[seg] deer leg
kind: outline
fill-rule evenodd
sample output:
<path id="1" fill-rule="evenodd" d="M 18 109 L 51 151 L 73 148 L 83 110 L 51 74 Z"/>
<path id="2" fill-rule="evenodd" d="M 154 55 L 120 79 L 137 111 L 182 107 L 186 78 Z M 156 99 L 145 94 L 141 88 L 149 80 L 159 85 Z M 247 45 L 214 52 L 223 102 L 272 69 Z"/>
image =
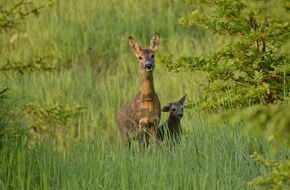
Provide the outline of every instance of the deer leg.
<path id="1" fill-rule="evenodd" d="M 144 140 L 145 142 L 145 134 L 143 133 L 141 134 L 139 134 L 137 138 L 139 146 L 139 150 L 142 151 L 143 151 L 143 150 L 145 147 Z"/>
<path id="2" fill-rule="evenodd" d="M 144 145 L 147 149 L 149 147 L 150 139 L 150 134 L 147 133 L 149 132 L 146 132 L 145 137 L 145 144 Z"/>
<path id="3" fill-rule="evenodd" d="M 129 137 L 127 140 L 127 146 L 130 150 L 131 144 L 131 139 Z"/>

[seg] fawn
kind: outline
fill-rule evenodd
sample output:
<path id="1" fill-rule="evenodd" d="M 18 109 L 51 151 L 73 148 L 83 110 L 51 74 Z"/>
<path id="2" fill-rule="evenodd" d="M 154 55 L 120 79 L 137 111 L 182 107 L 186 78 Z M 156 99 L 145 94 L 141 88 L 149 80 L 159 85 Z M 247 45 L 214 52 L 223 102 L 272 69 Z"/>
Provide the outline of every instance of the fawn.
<path id="1" fill-rule="evenodd" d="M 165 139 L 167 139 L 174 143 L 179 143 L 181 139 L 182 130 L 180 121 L 183 116 L 183 104 L 185 100 L 186 96 L 185 94 L 179 101 L 178 101 L 171 103 L 166 103 L 162 109 L 162 112 L 170 112 L 169 118 L 158 128 L 157 132 L 157 136 L 158 140 L 162 141 Z"/>
<path id="2" fill-rule="evenodd" d="M 159 35 L 156 33 L 152 38 L 148 49 L 143 49 L 136 43 L 135 39 L 131 35 L 129 38 L 129 45 L 131 49 L 135 55 L 138 59 L 142 77 L 141 90 L 136 94 L 135 98 L 122 107 L 119 113 L 117 118 L 118 124 L 120 131 L 122 137 L 125 142 L 130 147 L 132 137 L 138 139 L 140 149 L 144 144 L 143 140 L 145 139 L 147 147 L 148 146 L 150 137 L 152 142 L 156 143 L 157 137 L 156 133 L 158 126 L 161 113 L 161 108 L 158 96 L 155 91 L 154 86 L 153 80 L 154 58 L 154 53 L 158 48 L 160 40 L 159 39 Z"/>

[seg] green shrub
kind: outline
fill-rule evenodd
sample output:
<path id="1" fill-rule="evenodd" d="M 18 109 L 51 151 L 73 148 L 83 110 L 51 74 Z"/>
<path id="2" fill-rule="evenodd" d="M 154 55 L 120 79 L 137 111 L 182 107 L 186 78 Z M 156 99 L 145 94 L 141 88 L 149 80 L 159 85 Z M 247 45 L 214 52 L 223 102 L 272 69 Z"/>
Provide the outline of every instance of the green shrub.
<path id="1" fill-rule="evenodd" d="M 231 0 L 211 1 L 204 0 L 200 1 L 188 0 L 182 1 L 192 7 L 195 10 L 190 14 L 183 16 L 179 21 L 181 25 L 195 28 L 199 26 L 207 30 L 220 37 L 222 36 L 229 39 L 225 45 L 211 55 L 205 57 L 196 55 L 182 56 L 175 61 L 172 55 L 164 56 L 161 59 L 163 63 L 169 70 L 178 71 L 186 70 L 193 71 L 203 71 L 207 76 L 208 84 L 203 86 L 204 94 L 199 100 L 200 105 L 204 108 L 209 109 L 237 107 L 246 107 L 255 104 L 262 104 L 269 105 L 285 99 L 289 94 L 290 52 L 285 50 L 290 48 L 289 2 L 277 0 L 263 1 L 233 1 Z"/>

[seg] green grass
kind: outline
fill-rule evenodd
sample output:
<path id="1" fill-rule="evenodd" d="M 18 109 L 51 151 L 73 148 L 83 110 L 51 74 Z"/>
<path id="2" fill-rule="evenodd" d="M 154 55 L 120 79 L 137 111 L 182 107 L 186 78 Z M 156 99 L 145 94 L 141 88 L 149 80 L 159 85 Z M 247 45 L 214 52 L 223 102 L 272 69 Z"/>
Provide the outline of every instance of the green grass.
<path id="1" fill-rule="evenodd" d="M 260 174 L 267 169 L 263 166 L 253 162 L 249 155 L 258 148 L 261 154 L 267 154 L 268 144 L 263 141 L 254 139 L 251 135 L 247 136 L 241 135 L 242 131 L 240 126 L 230 127 L 225 128 L 210 126 L 198 126 L 190 125 L 193 129 L 193 134 L 184 139 L 180 145 L 170 149 L 167 147 L 161 147 L 157 149 L 149 149 L 142 153 L 133 148 L 130 152 L 121 145 L 117 140 L 113 143 L 109 144 L 105 143 L 99 138 L 92 139 L 94 141 L 85 140 L 81 143 L 70 147 L 65 155 L 55 150 L 49 143 L 39 144 L 33 149 L 28 149 L 20 140 L 17 147 L 13 149 L 4 149 L 1 153 L 0 163 L 1 165 L 1 181 L 4 189 L 179 189 L 250 189 L 245 183 Z M 13 143 L 8 142 L 7 147 Z M 186 126 L 191 123 L 185 123 Z M 281 157 L 286 156 L 283 153 Z"/>
<path id="2" fill-rule="evenodd" d="M 249 189 L 246 182 L 266 171 L 266 167 L 253 162 L 250 157 L 254 151 L 266 156 L 269 145 L 265 140 L 255 138 L 251 135 L 243 135 L 242 125 L 228 126 L 216 124 L 212 125 L 211 117 L 194 109 L 186 109 L 182 123 L 184 131 L 184 138 L 181 144 L 173 148 L 163 146 L 140 153 L 135 146 L 129 151 L 122 145 L 116 121 L 116 117 L 120 107 L 135 96 L 140 87 L 141 79 L 137 61 L 128 46 L 127 38 L 132 34 L 142 47 L 149 46 L 149 41 L 156 31 L 161 35 L 161 45 L 156 54 L 156 68 L 154 72 L 154 84 L 162 105 L 179 99 L 187 92 L 187 100 L 194 100 L 203 93 L 193 84 L 204 80 L 204 76 L 199 73 L 170 73 L 158 63 L 159 55 L 172 53 L 176 56 L 192 54 L 206 54 L 212 52 L 224 42 L 200 31 L 179 27 L 177 20 L 189 8 L 171 1 L 162 1 L 144 0 L 138 1 L 128 0 L 120 2 L 78 0 L 76 1 L 56 1 L 51 7 L 47 8 L 37 17 L 30 17 L 21 32 L 9 31 L 0 36 L 0 57 L 1 63 L 8 58 L 12 60 L 28 60 L 32 57 L 50 52 L 54 53 L 58 69 L 51 72 L 35 72 L 22 75 L 10 73 L 1 76 L 1 83 L 9 87 L 11 92 L 9 96 L 12 104 L 16 106 L 33 102 L 46 107 L 57 104 L 80 105 L 86 107 L 86 112 L 61 128 L 61 136 L 66 143 L 66 152 L 58 151 L 48 138 L 42 143 L 38 143 L 32 148 L 24 143 L 22 136 L 12 142 L 1 139 L 4 143 L 0 155 L 0 189 L 224 189 Z M 11 123 L 24 128 L 31 123 L 20 119 L 21 123 Z M 66 134 L 77 129 L 78 137 L 72 137 Z M 290 151 L 281 151 L 280 157 L 285 158 Z M 168 115 L 162 114 L 161 122 L 165 121 Z"/>

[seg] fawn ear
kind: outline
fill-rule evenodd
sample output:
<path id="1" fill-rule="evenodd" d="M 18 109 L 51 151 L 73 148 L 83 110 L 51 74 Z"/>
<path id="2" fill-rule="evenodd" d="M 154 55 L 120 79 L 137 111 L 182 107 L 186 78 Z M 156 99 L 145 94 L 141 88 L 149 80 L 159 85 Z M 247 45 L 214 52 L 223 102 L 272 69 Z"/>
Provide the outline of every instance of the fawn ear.
<path id="1" fill-rule="evenodd" d="M 187 95 L 186 93 L 179 101 L 179 102 L 183 104 Z"/>
<path id="2" fill-rule="evenodd" d="M 164 112 L 169 112 L 170 110 L 171 103 L 168 103 L 164 105 L 161 111 Z"/>
<path id="3" fill-rule="evenodd" d="M 153 51 L 156 51 L 158 49 L 160 41 L 159 35 L 157 32 L 152 38 L 150 42 L 150 44 L 149 49 Z"/>
<path id="4" fill-rule="evenodd" d="M 140 46 L 136 43 L 135 39 L 131 36 L 130 36 L 128 40 L 129 42 L 130 49 L 136 54 L 141 50 Z"/>

